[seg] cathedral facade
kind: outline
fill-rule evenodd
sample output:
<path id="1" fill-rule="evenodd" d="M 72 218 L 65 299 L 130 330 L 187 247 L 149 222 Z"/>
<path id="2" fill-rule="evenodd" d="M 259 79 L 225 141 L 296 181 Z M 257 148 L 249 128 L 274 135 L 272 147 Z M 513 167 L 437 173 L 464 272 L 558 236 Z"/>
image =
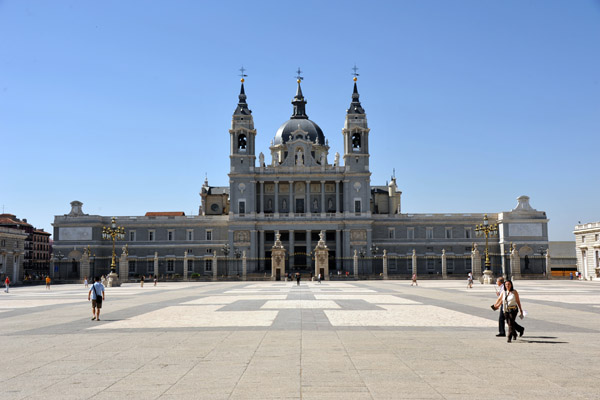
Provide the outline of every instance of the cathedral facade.
<path id="1" fill-rule="evenodd" d="M 410 275 L 413 270 L 413 257 L 417 258 L 416 267 L 419 275 L 438 275 L 442 274 L 441 255 L 446 257 L 446 273 L 462 276 L 471 270 L 473 250 L 484 252 L 485 238 L 477 237 L 475 227 L 483 222 L 485 214 L 410 214 L 401 209 L 401 194 L 394 176 L 387 185 L 371 186 L 369 131 L 365 109 L 361 106 L 356 78 L 342 130 L 344 143 L 342 151 L 333 153 L 321 128 L 308 118 L 300 78 L 292 102 L 292 116 L 277 130 L 269 148 L 270 161 L 256 149 L 256 130 L 245 92 L 243 78 L 230 129 L 230 158 L 229 187 L 211 187 L 206 179 L 201 189 L 201 204 L 198 215 L 186 215 L 182 212 L 149 212 L 142 216 L 122 216 L 115 219 L 125 230 L 125 240 L 117 242 L 118 253 L 126 252 L 130 277 L 145 274 L 201 276 L 238 276 L 243 261 L 249 275 L 260 276 L 270 275 L 272 248 L 278 232 L 286 252 L 286 272 L 310 272 L 314 270 L 314 250 L 321 232 L 329 250 L 329 268 L 333 275 L 352 274 L 357 255 L 360 261 L 360 275 L 378 275 L 381 271 L 381 257 L 386 254 L 389 275 Z M 498 224 L 498 235 L 489 238 L 490 266 L 496 274 L 509 273 L 509 252 L 514 249 L 524 259 L 520 267 L 523 273 L 540 274 L 544 273 L 543 254 L 548 248 L 548 220 L 545 212 L 532 209 L 527 196 L 520 196 L 516 208 L 509 211 L 487 213 L 490 224 Z M 62 276 L 75 277 L 82 274 L 77 265 L 85 251 L 92 261 L 92 274 L 106 273 L 109 268 L 112 244 L 102 240 L 102 227 L 111 225 L 111 216 L 88 215 L 83 212 L 82 203 L 75 201 L 69 214 L 56 216 L 54 222 L 54 248 L 67 256 L 54 269 Z"/>

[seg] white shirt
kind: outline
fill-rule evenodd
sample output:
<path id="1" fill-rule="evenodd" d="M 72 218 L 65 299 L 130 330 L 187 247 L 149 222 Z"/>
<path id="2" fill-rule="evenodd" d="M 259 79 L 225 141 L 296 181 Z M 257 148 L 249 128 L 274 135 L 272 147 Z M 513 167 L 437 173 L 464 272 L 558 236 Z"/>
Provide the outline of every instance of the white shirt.
<path id="1" fill-rule="evenodd" d="M 104 287 L 102 283 L 98 282 L 95 282 L 90 289 L 92 294 L 92 300 L 97 300 L 97 294 L 101 296 L 104 291 Z"/>
<path id="2" fill-rule="evenodd" d="M 517 306 L 516 297 L 513 291 L 509 292 L 507 293 L 509 294 L 504 293 L 504 311 L 506 312 L 508 308 L 509 307 L 513 307 Z"/>

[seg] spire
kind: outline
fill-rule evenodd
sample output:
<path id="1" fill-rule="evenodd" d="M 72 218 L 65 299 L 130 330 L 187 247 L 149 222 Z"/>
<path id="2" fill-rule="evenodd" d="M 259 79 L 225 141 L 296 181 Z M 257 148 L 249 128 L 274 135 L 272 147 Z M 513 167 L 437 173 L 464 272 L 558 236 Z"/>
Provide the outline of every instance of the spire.
<path id="1" fill-rule="evenodd" d="M 357 87 L 357 77 L 360 75 L 357 73 L 358 67 L 357 69 L 356 65 L 352 68 L 354 72 L 353 74 L 354 76 L 353 80 L 354 82 L 354 87 L 352 97 L 352 101 L 350 107 L 347 111 L 347 114 L 366 114 L 360 103 L 358 90 Z"/>
<path id="2" fill-rule="evenodd" d="M 306 115 L 305 106 L 307 103 L 304 98 L 301 88 L 301 82 L 304 78 L 300 75 L 302 71 L 298 67 L 297 73 L 298 75 L 296 76 L 298 85 L 296 94 L 292 102 L 293 106 L 293 113 L 290 119 L 308 119 L 308 116 Z"/>
<path id="3" fill-rule="evenodd" d="M 246 100 L 246 96 L 244 87 L 245 77 L 248 76 L 244 72 L 245 70 L 243 66 L 240 70 L 241 72 L 240 77 L 241 75 L 241 87 L 239 96 L 239 101 L 235 111 L 234 110 L 234 115 L 250 115 L 252 111 L 248 107 Z"/>

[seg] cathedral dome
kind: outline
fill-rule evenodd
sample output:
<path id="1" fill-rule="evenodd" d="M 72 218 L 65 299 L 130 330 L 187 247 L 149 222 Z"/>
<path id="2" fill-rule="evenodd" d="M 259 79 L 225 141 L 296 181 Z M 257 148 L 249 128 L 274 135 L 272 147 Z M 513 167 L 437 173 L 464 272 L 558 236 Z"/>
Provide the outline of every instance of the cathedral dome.
<path id="1" fill-rule="evenodd" d="M 303 135 L 304 139 L 316 143 L 323 145 L 325 144 L 325 138 L 321 129 L 317 124 L 310 120 L 309 120 L 305 110 L 306 103 L 300 86 L 301 78 L 299 76 L 296 95 L 292 101 L 293 109 L 293 113 L 290 120 L 281 125 L 276 134 L 274 141 L 274 145 L 283 144 L 293 139 L 292 137 L 292 133 L 298 130 L 304 131 Z"/>
<path id="2" fill-rule="evenodd" d="M 306 140 L 316 143 L 318 138 L 318 144 L 325 145 L 325 137 L 320 127 L 314 122 L 308 119 L 290 119 L 280 126 L 274 138 L 274 145 L 283 144 L 293 139 L 291 134 L 299 129 L 307 133 L 302 135 L 304 135 Z"/>

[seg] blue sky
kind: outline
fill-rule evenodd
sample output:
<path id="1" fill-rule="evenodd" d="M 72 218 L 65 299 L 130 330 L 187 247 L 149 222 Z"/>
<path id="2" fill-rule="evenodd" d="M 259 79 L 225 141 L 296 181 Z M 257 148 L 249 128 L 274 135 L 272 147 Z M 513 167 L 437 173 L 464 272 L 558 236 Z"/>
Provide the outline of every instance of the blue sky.
<path id="1" fill-rule="evenodd" d="M 307 115 L 321 126 L 333 152 L 343 152 L 341 130 L 352 93 L 351 66 L 359 66 L 359 89 L 370 127 L 372 185 L 385 184 L 395 168 L 399 187 L 403 192 L 403 213 L 492 212 L 512 210 L 519 195 L 530 195 L 532 206 L 549 214 L 550 240 L 573 240 L 573 224 L 600 220 L 598 201 L 600 196 L 597 151 L 600 147 L 600 1 L 535 1 L 305 1 L 301 2 L 105 1 L 4 1 L 0 1 L 0 207 L 49 231 L 54 215 L 69 213 L 71 200 L 82 200 L 86 213 L 108 215 L 142 215 L 148 211 L 198 212 L 200 188 L 207 173 L 210 185 L 228 186 L 230 122 L 239 91 L 239 67 L 247 68 L 246 92 L 257 130 L 257 150 L 266 153 L 278 127 L 291 116 L 296 67 L 304 71 L 303 91 L 308 101 Z"/>

